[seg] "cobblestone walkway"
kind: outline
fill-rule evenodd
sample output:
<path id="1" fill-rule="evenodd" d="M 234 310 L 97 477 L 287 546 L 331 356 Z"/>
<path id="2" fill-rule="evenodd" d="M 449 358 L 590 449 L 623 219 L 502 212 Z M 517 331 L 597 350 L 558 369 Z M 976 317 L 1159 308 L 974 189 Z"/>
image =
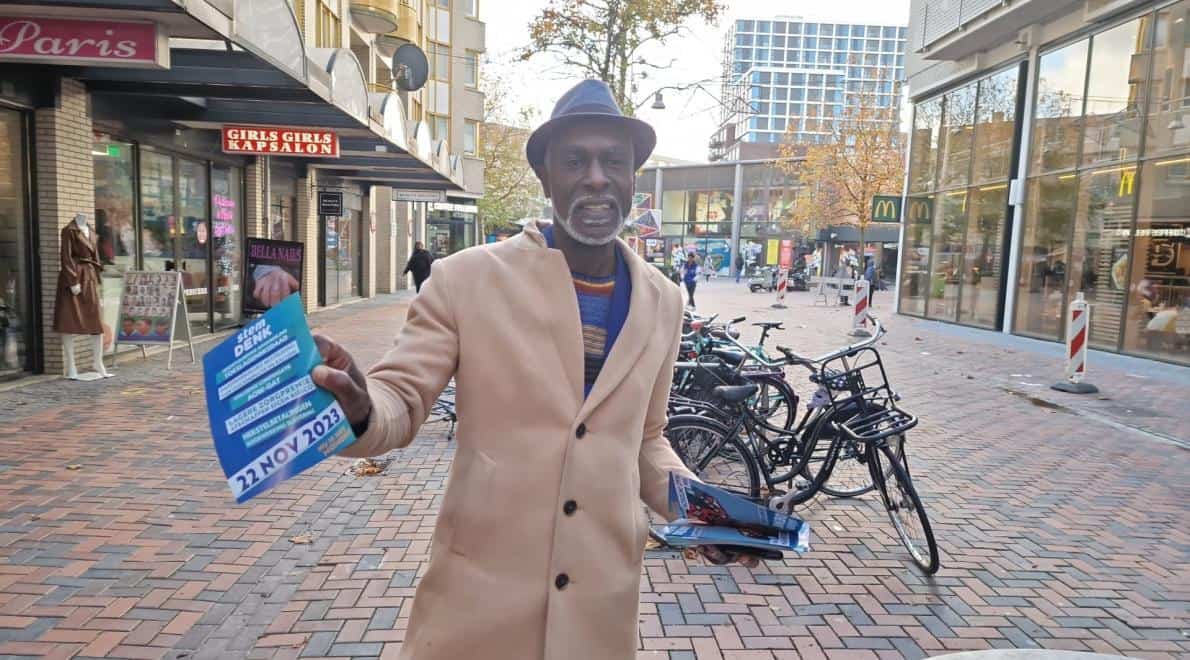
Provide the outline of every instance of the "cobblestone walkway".
<path id="1" fill-rule="evenodd" d="M 892 332 L 881 348 L 904 403 L 924 420 L 909 440 L 914 472 L 939 538 L 943 568 L 930 580 L 912 568 L 873 496 L 852 500 L 819 499 L 801 511 L 813 528 L 812 553 L 755 569 L 711 567 L 664 552 L 649 552 L 641 583 L 641 658 L 914 658 L 960 650 L 1006 647 L 1044 647 L 1170 658 L 1190 655 L 1190 466 L 1186 370 L 1131 359 L 1091 372 L 1104 394 L 1084 400 L 1042 388 L 1058 377 L 1060 349 L 891 317 Z M 0 657 L 241 658 L 394 657 L 404 636 L 415 583 L 428 557 L 431 532 L 453 449 L 440 426 L 427 427 L 412 448 L 393 453 L 381 477 L 352 477 L 346 461 L 331 461 L 242 506 L 234 506 L 214 456 L 203 410 L 200 369 L 181 360 L 167 373 L 163 357 L 125 363 L 115 380 L 87 383 L 41 382 L 0 396 Z M 813 305 L 810 294 L 793 294 L 784 312 L 767 309 L 772 296 L 754 296 L 720 282 L 699 289 L 703 310 L 787 320 L 788 329 L 773 340 L 812 354 L 843 343 L 849 311 Z M 383 297 L 316 315 L 311 322 L 351 347 L 365 364 L 382 355 L 406 311 L 402 298 Z"/>

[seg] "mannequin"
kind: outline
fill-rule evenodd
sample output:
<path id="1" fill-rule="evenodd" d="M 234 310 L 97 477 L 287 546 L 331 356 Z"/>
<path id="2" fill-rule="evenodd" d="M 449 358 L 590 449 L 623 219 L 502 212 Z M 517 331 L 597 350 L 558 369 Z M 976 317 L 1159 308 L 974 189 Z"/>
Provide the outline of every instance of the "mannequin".
<path id="1" fill-rule="evenodd" d="M 93 380 L 110 377 L 103 364 L 100 283 L 102 268 L 95 243 L 95 237 L 86 214 L 80 213 L 61 231 L 61 260 L 55 306 L 54 331 L 62 335 L 64 357 L 65 377 L 72 380 Z M 78 374 L 76 366 L 75 355 L 75 339 L 81 335 L 89 336 L 92 344 L 93 373 Z"/>

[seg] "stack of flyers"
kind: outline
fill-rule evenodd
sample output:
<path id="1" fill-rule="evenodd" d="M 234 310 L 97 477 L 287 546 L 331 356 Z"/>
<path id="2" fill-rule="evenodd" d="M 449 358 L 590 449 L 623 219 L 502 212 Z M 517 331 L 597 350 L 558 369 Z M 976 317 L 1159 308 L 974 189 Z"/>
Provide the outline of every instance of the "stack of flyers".
<path id="1" fill-rule="evenodd" d="M 804 554 L 809 548 L 809 526 L 806 522 L 777 511 L 773 511 L 724 490 L 678 475 L 670 473 L 669 511 L 679 519 L 670 524 L 654 527 L 651 531 L 654 536 L 668 545 L 680 548 L 713 544 L 737 551 L 746 550 L 766 558 L 780 559 L 787 550 Z"/>

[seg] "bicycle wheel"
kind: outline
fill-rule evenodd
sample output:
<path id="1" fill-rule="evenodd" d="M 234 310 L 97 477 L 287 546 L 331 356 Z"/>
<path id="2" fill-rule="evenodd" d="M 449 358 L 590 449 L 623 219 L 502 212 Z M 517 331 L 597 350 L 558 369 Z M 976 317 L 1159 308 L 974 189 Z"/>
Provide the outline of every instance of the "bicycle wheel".
<path id="1" fill-rule="evenodd" d="M 844 498 L 858 497 L 872 491 L 875 487 L 867 462 L 865 445 L 860 441 L 847 438 L 842 441 L 840 451 L 831 475 L 822 488 L 823 492 L 835 497 Z M 904 434 L 889 438 L 889 448 L 898 456 L 903 449 Z M 883 469 L 887 478 L 891 469 L 891 465 Z"/>
<path id="2" fill-rule="evenodd" d="M 806 477 L 806 482 L 791 484 L 791 490 L 795 493 L 788 502 L 790 507 L 804 503 L 816 495 L 830 477 L 838 458 L 841 444 L 838 439 L 839 433 L 835 425 L 834 414 L 829 412 L 818 419 L 814 423 L 804 434 L 801 447 L 802 455 L 799 460 L 801 469 L 784 476 L 791 482 L 798 473 Z"/>
<path id="3" fill-rule="evenodd" d="M 755 396 L 749 401 L 755 415 L 773 427 L 788 430 L 792 428 L 796 420 L 797 397 L 791 386 L 782 378 L 768 374 L 759 374 L 751 376 L 744 374 L 748 381 L 757 384 L 760 388 Z"/>
<path id="4" fill-rule="evenodd" d="M 872 446 L 868 448 L 872 477 L 879 488 L 883 502 L 897 534 L 917 565 L 928 575 L 933 575 L 940 568 L 936 541 L 922 502 L 913 485 L 904 461 L 903 447 L 899 454 L 886 446 L 881 446 L 878 450 Z M 889 467 L 887 477 L 881 468 L 881 463 L 888 463 Z"/>
<path id="5" fill-rule="evenodd" d="M 758 498 L 760 494 L 760 477 L 755 459 L 737 435 L 732 433 L 728 427 L 710 418 L 693 415 L 679 415 L 670 418 L 666 431 L 666 436 L 674 450 L 688 468 L 706 483 L 751 498 Z"/>

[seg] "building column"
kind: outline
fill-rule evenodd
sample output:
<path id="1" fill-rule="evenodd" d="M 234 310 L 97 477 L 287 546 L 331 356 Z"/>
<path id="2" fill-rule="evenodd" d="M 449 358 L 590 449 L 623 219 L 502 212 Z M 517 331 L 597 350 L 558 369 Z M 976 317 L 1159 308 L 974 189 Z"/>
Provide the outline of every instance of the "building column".
<path id="1" fill-rule="evenodd" d="M 412 239 L 414 219 L 413 215 L 413 203 L 407 202 L 395 202 L 394 239 L 394 268 L 395 290 L 399 291 L 411 288 L 409 276 L 402 273 L 412 251 Z"/>
<path id="2" fill-rule="evenodd" d="M 300 173 L 297 182 L 296 218 L 297 232 L 296 240 L 304 245 L 305 253 L 305 265 L 302 280 L 302 295 L 304 307 L 307 312 L 317 309 L 319 299 L 318 272 L 320 267 L 319 258 L 320 219 L 317 214 L 317 209 L 312 202 L 317 188 L 317 170 L 309 167 L 305 173 Z"/>
<path id="3" fill-rule="evenodd" d="M 37 215 L 39 238 L 41 309 L 44 371 L 48 374 L 62 374 L 64 369 L 61 336 L 52 331 L 60 262 L 60 233 L 80 211 L 91 217 L 94 232 L 94 189 L 92 145 L 92 122 L 88 112 L 88 93 L 84 85 L 77 80 L 62 78 L 57 81 L 57 102 L 54 107 L 39 108 L 35 112 L 35 149 L 33 161 L 37 184 Z M 76 363 L 80 372 L 88 371 L 92 358 L 89 341 L 78 341 L 76 347 Z"/>
<path id="4" fill-rule="evenodd" d="M 376 293 L 393 293 L 396 289 L 397 273 L 401 270 L 397 267 L 395 251 L 397 232 L 397 224 L 395 218 L 395 208 L 397 204 L 393 202 L 391 187 L 376 188 L 376 205 L 377 209 L 375 243 L 376 241 Z"/>
<path id="5" fill-rule="evenodd" d="M 246 236 L 256 238 L 268 238 L 268 201 L 265 183 L 264 157 L 254 157 L 246 167 L 244 176 L 245 188 L 244 217 Z"/>
<path id="6" fill-rule="evenodd" d="M 732 277 L 739 266 L 740 242 L 743 201 L 743 186 L 742 167 L 741 163 L 736 163 L 734 169 L 733 198 L 733 210 L 730 248 L 729 271 L 728 276 Z"/>
<path id="7" fill-rule="evenodd" d="M 360 230 L 362 242 L 361 251 L 363 259 L 362 269 L 361 297 L 372 297 L 376 295 L 377 253 L 377 217 L 376 204 L 378 187 L 370 186 L 362 204 L 361 225 Z"/>

